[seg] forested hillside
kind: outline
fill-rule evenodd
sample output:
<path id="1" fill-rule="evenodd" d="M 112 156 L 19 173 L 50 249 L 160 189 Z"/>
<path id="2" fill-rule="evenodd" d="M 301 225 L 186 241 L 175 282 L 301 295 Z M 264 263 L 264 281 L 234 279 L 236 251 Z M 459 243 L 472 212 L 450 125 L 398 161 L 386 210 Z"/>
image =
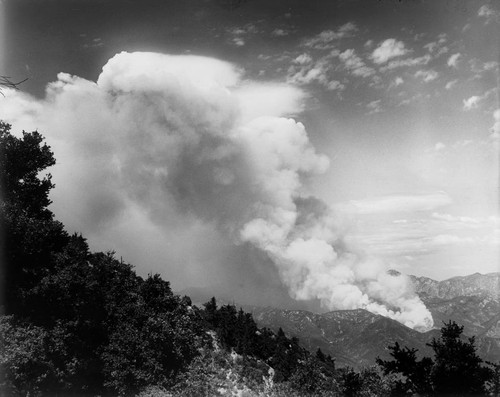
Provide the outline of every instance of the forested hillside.
<path id="1" fill-rule="evenodd" d="M 201 307 L 193 306 L 190 298 L 174 295 L 168 282 L 153 273 L 146 278 L 138 276 L 131 265 L 116 259 L 113 252 L 91 253 L 84 237 L 77 234 L 70 235 L 50 210 L 49 192 L 54 186 L 45 170 L 56 162 L 39 132 L 25 133 L 19 138 L 10 133 L 10 125 L 0 122 L 2 197 L 1 216 L 4 229 L 2 241 L 3 263 L 1 276 L 3 296 L 0 323 L 0 394 L 7 396 L 212 396 L 216 395 L 265 396 L 323 396 L 434 395 L 499 395 L 499 366 L 485 363 L 477 356 L 473 338 L 464 340 L 461 327 L 451 322 L 444 326 L 439 337 L 434 338 L 430 344 L 435 356 L 417 359 L 414 349 L 390 346 L 391 360 L 378 360 L 371 366 L 357 372 L 350 368 L 335 368 L 335 358 L 318 350 L 312 353 L 305 349 L 297 338 L 290 338 L 280 329 L 276 333 L 266 328 L 259 328 L 251 315 L 232 305 L 219 305 L 213 298 Z"/>

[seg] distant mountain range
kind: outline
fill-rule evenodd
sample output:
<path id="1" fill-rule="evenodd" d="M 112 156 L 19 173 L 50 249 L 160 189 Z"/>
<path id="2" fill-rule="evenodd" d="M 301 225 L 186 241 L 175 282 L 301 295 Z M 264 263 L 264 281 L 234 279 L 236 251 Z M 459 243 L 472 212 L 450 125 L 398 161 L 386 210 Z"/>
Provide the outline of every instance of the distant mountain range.
<path id="1" fill-rule="evenodd" d="M 245 310 L 251 312 L 259 326 L 277 330 L 280 326 L 288 336 L 297 336 L 305 347 L 313 351 L 319 348 L 326 354 L 331 354 L 336 360 L 338 366 L 351 366 L 357 368 L 368 365 L 374 365 L 376 357 L 389 358 L 387 347 L 397 341 L 401 345 L 417 348 L 422 355 L 432 356 L 432 351 L 426 344 L 439 335 L 439 329 L 445 322 L 452 320 L 464 326 L 464 334 L 468 336 L 476 335 L 476 344 L 483 359 L 496 362 L 500 360 L 500 273 L 481 274 L 477 273 L 469 276 L 457 277 L 442 281 L 438 281 L 423 277 L 410 276 L 416 292 L 424 302 L 433 316 L 435 328 L 424 333 L 413 330 L 393 320 L 361 309 L 334 311 L 320 314 L 304 310 L 286 310 L 270 307 L 259 307 L 242 305 Z M 193 298 L 193 302 L 209 300 L 201 298 L 199 289 Z"/>
<path id="2" fill-rule="evenodd" d="M 500 338 L 500 273 L 480 274 L 476 273 L 468 276 L 456 277 L 439 282 L 425 277 L 411 277 L 415 290 L 431 312 L 436 326 L 439 326 L 444 321 L 451 319 L 463 325 L 466 334 L 482 337 Z"/>

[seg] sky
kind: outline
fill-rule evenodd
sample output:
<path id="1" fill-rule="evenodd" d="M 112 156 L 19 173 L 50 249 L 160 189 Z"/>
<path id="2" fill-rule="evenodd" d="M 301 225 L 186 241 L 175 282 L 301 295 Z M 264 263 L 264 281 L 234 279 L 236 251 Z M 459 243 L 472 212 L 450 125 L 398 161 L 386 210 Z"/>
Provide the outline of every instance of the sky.
<path id="1" fill-rule="evenodd" d="M 201 0 L 171 1 L 100 0 L 2 0 L 1 71 L 16 81 L 29 77 L 18 92 L 8 92 L 0 105 L 0 117 L 13 124 L 14 131 L 39 129 L 55 152 L 53 211 L 69 230 L 84 233 L 93 249 L 113 251 L 135 265 L 139 273 L 159 272 L 177 288 L 214 287 L 238 299 L 261 303 L 315 300 L 327 308 L 370 307 L 374 312 L 399 308 L 401 313 L 417 312 L 404 286 L 385 279 L 383 268 L 436 279 L 500 271 L 499 158 L 500 126 L 499 73 L 500 49 L 500 5 L 493 1 L 409 1 Z M 389 297 L 380 290 L 402 291 Z"/>

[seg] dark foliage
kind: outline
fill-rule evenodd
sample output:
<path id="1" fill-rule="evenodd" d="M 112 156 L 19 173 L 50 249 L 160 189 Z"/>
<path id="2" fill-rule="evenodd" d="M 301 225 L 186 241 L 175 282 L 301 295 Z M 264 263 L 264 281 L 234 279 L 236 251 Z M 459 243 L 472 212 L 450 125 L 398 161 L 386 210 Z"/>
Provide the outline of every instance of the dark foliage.
<path id="1" fill-rule="evenodd" d="M 397 380 L 393 389 L 393 394 L 400 395 L 410 395 L 416 393 L 429 396 L 473 396 L 490 395 L 487 391 L 488 381 L 492 379 L 493 375 L 492 369 L 482 365 L 482 359 L 477 355 L 473 337 L 465 341 L 461 337 L 464 328 L 451 321 L 441 327 L 441 335 L 438 339 L 434 338 L 429 345 L 434 351 L 434 359 L 425 357 L 418 361 L 416 356 L 417 350 L 404 347 L 402 350 L 397 342 L 394 346 L 389 347 L 393 360 L 389 361 L 377 359 L 377 364 L 382 367 L 386 374 L 392 373 L 401 375 L 401 379 Z"/>
<path id="2" fill-rule="evenodd" d="M 37 132 L 28 133 L 24 132 L 22 138 L 17 138 L 10 133 L 12 126 L 0 121 L 0 178 L 2 197 L 0 212 L 0 220 L 3 227 L 3 264 L 0 279 L 0 286 L 4 294 L 2 303 L 4 314 L 24 313 L 28 308 L 26 301 L 26 295 L 41 279 L 49 274 L 54 268 L 54 255 L 60 252 L 68 242 L 68 236 L 61 223 L 54 220 L 52 212 L 46 207 L 50 204 L 49 193 L 53 186 L 50 173 L 39 179 L 39 173 L 56 163 L 49 146 L 43 144 L 43 137 Z"/>
<path id="3" fill-rule="evenodd" d="M 107 394 L 131 395 L 148 385 L 169 386 L 197 354 L 202 332 L 200 315 L 190 307 L 190 301 L 173 295 L 169 283 L 152 274 L 145 280 L 137 276 L 131 266 L 115 259 L 112 253 L 91 253 L 84 238 L 79 235 L 69 236 L 47 207 L 51 204 L 48 195 L 52 185 L 50 174 L 40 178 L 40 173 L 55 163 L 52 153 L 38 132 L 26 133 L 20 139 L 10 134 L 10 125 L 0 122 L 2 200 L 1 213 L 5 239 L 2 284 L 5 295 L 3 303 L 4 312 L 9 315 L 2 318 L 1 327 L 2 343 L 0 347 L 0 395 L 88 395 Z"/>
<path id="4" fill-rule="evenodd" d="M 490 369 L 482 365 L 482 360 L 476 353 L 475 341 L 474 336 L 465 341 L 460 338 L 463 331 L 463 326 L 459 326 L 454 322 L 449 321 L 441 330 L 441 337 L 432 341 L 429 345 L 433 349 L 435 354 L 434 363 L 432 370 L 432 380 L 434 388 L 436 394 L 441 395 L 468 396 L 466 395 L 486 395 L 485 383 L 490 377 Z"/>

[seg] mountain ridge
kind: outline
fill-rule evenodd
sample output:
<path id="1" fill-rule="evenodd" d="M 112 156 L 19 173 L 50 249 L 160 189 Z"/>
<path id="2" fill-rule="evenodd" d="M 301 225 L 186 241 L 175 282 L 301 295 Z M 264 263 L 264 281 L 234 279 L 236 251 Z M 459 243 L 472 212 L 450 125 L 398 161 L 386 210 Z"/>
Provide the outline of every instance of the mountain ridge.
<path id="1" fill-rule="evenodd" d="M 319 348 L 336 359 L 337 365 L 358 368 L 375 364 L 375 357 L 389 358 L 388 346 L 397 342 L 401 345 L 417 349 L 420 356 L 432 356 L 432 349 L 426 345 L 439 335 L 439 327 L 450 320 L 464 326 L 464 336 L 475 336 L 479 354 L 487 361 L 500 361 L 500 273 L 476 274 L 465 276 L 457 276 L 446 280 L 438 281 L 426 277 L 408 276 L 415 291 L 429 309 L 434 320 L 434 328 L 426 332 L 421 332 L 411 329 L 396 321 L 363 309 L 337 310 L 321 313 L 304 310 L 283 309 L 269 306 L 238 305 L 253 315 L 255 320 L 260 327 L 266 327 L 275 331 L 281 327 L 287 335 L 298 337 L 304 347 L 314 352 Z M 198 289 L 198 296 L 192 296 L 195 303 L 201 303 Z M 222 300 L 221 303 L 235 304 Z"/>

